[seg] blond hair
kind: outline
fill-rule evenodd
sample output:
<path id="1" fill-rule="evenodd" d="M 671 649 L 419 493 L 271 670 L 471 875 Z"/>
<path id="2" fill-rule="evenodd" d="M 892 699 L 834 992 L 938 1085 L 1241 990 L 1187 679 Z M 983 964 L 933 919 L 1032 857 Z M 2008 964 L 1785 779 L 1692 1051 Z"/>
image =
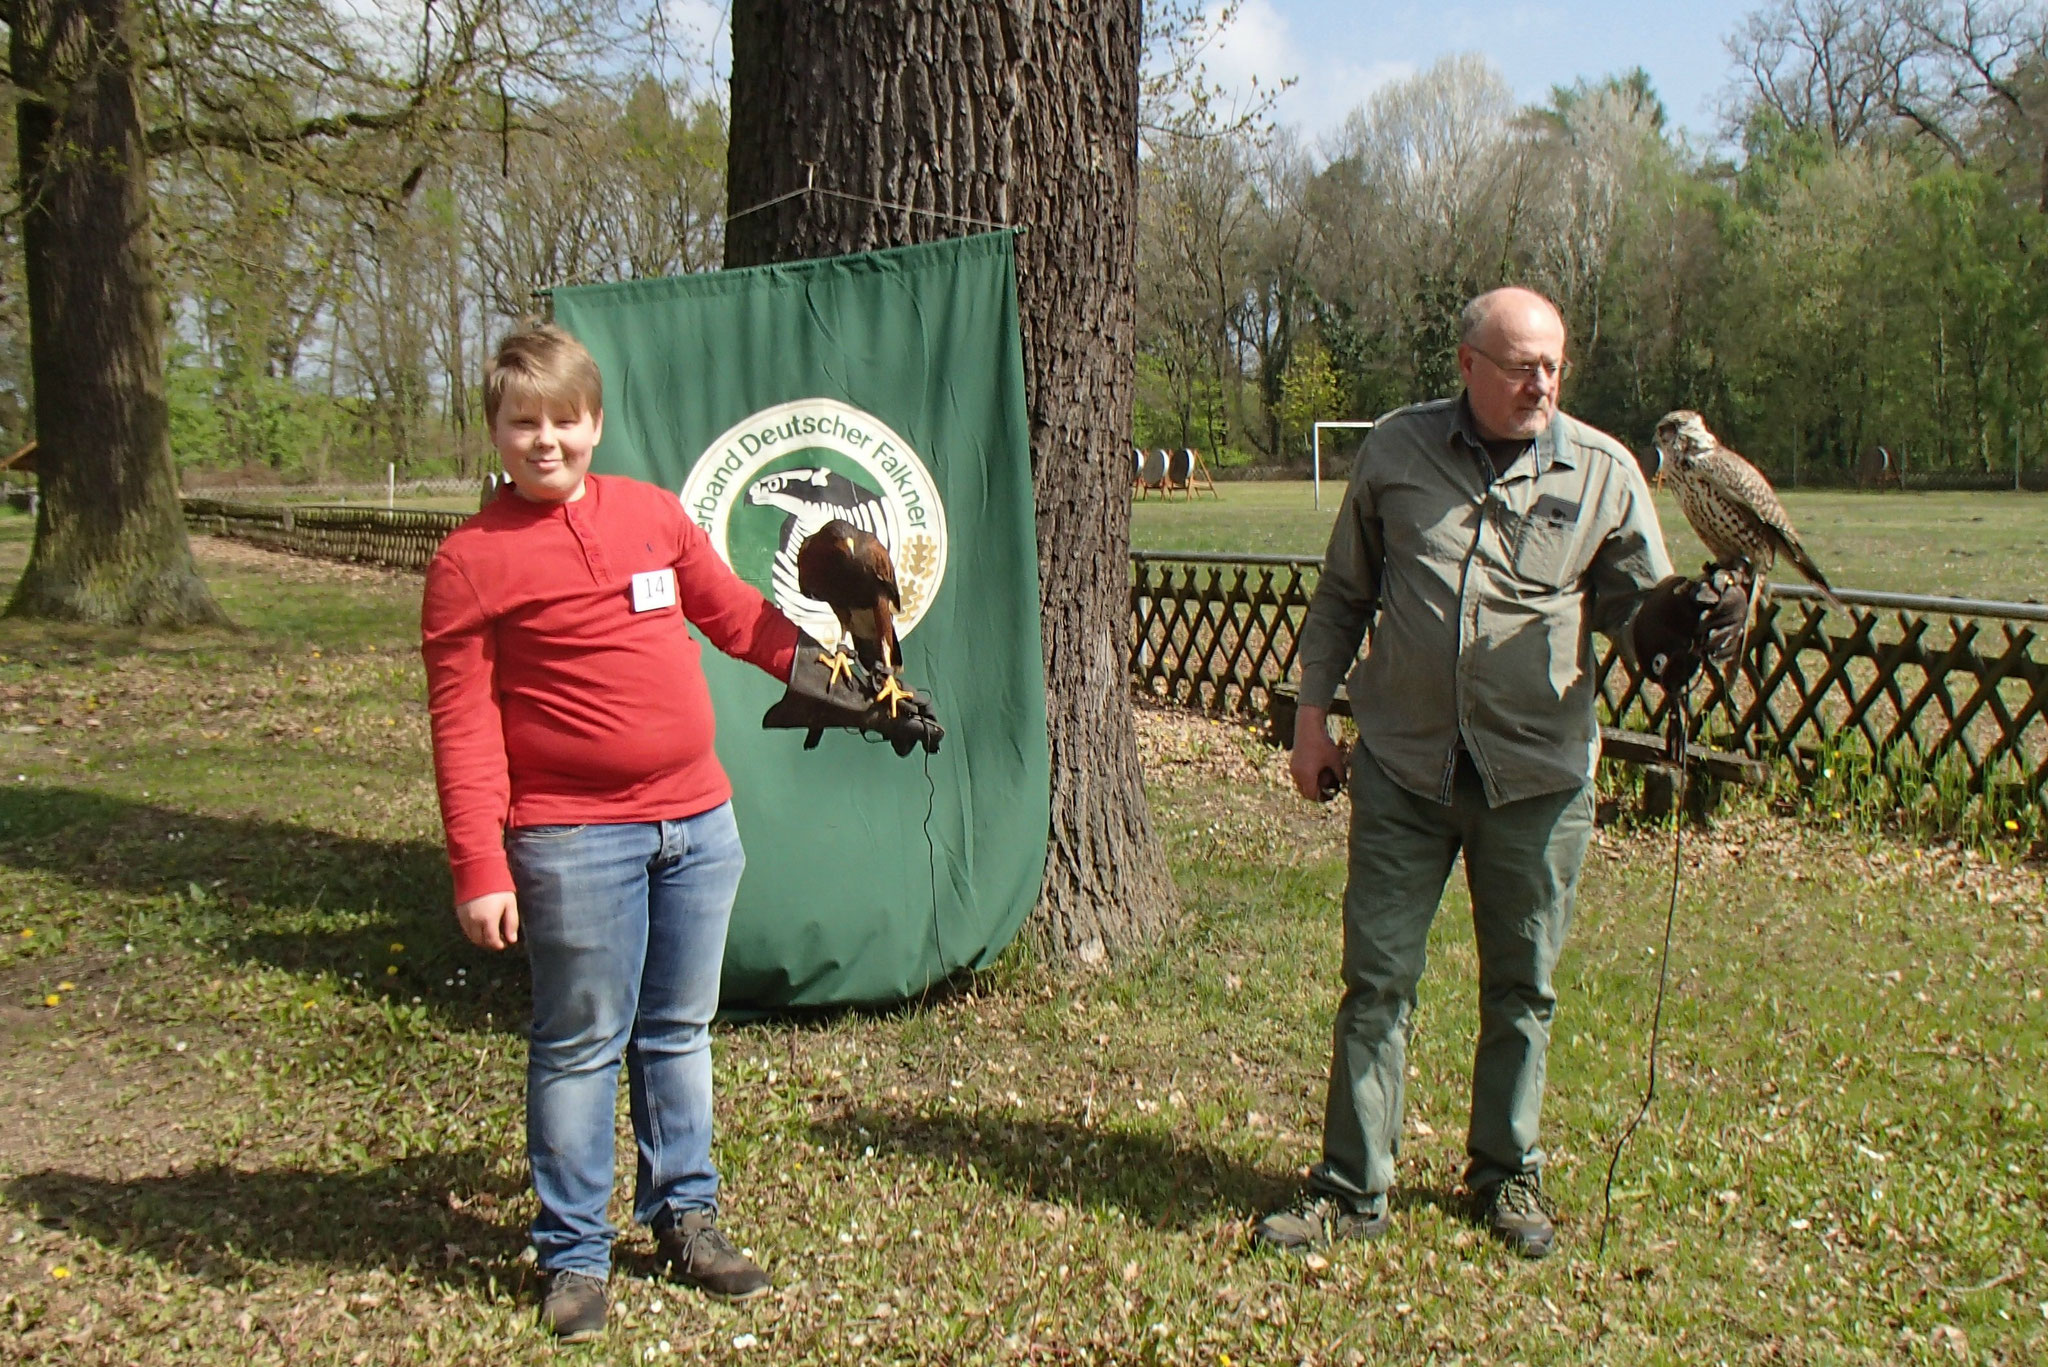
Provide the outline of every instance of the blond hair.
<path id="1" fill-rule="evenodd" d="M 602 379 L 594 358 L 573 335 L 551 323 L 529 327 L 505 336 L 486 368 L 483 389 L 484 414 L 487 426 L 493 426 L 500 407 L 508 395 L 528 396 L 544 403 L 575 402 L 593 415 L 602 412 Z"/>

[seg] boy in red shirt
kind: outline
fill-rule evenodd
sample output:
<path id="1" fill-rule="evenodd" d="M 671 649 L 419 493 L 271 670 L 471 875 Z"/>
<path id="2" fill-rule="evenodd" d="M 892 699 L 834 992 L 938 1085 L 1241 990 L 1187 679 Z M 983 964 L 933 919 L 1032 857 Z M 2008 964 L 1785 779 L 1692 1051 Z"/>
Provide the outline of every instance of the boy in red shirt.
<path id="1" fill-rule="evenodd" d="M 853 725 L 934 750 L 941 734 L 922 699 L 893 716 L 821 669 L 822 650 L 725 564 L 673 494 L 632 479 L 587 474 L 603 426 L 601 377 L 589 353 L 563 330 L 543 326 L 507 337 L 485 375 L 485 416 L 511 485 L 443 543 L 428 569 L 421 619 L 436 772 L 460 928 L 474 944 L 496 950 L 525 939 L 534 982 L 527 1091 L 527 1145 L 540 1212 L 531 1234 L 548 1281 L 541 1320 L 566 1341 L 593 1337 L 604 1329 L 617 1070 L 628 1061 L 631 1115 L 639 1149 L 633 1218 L 652 1226 L 675 1279 L 730 1299 L 762 1294 L 770 1279 L 716 1228 L 718 1175 L 711 1161 L 712 1092 L 709 1027 L 716 1008 L 727 922 L 744 863 L 726 777 L 713 751 L 714 721 L 691 622 L 718 648 L 788 682 L 802 724 Z"/>

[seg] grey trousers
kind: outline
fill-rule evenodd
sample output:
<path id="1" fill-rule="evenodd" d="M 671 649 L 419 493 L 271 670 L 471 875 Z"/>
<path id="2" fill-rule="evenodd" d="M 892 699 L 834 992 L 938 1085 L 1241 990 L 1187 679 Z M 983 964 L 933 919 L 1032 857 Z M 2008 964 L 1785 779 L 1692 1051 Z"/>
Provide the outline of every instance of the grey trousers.
<path id="1" fill-rule="evenodd" d="M 1361 1208 L 1376 1202 L 1392 1185 L 1401 1129 L 1408 1039 L 1431 926 L 1455 858 L 1464 852 L 1478 954 L 1480 1026 L 1473 1069 L 1466 1183 L 1479 1192 L 1513 1175 L 1539 1172 L 1543 1160 L 1538 1135 L 1554 997 L 1552 977 L 1570 922 L 1578 877 L 1593 827 L 1593 785 L 1489 808 L 1477 770 L 1461 756 L 1449 806 L 1416 796 L 1391 781 L 1362 746 L 1353 754 L 1348 882 L 1344 902 L 1343 996 L 1336 1015 L 1325 1122 L 1324 1158 L 1311 1173 L 1312 1187 Z"/>

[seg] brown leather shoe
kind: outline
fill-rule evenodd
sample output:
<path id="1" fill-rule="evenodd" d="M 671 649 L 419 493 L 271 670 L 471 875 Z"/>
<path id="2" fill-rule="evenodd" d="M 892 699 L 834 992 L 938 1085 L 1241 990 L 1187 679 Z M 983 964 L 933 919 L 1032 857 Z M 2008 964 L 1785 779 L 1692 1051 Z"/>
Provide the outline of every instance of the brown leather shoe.
<path id="1" fill-rule="evenodd" d="M 1383 1196 L 1374 1198 L 1363 1212 L 1335 1197 L 1310 1193 L 1295 1206 L 1269 1213 L 1255 1225 L 1251 1236 L 1256 1245 L 1298 1253 L 1318 1252 L 1346 1239 L 1373 1240 L 1385 1236 L 1391 1224 Z"/>
<path id="2" fill-rule="evenodd" d="M 655 1230 L 657 1242 L 673 1279 L 727 1300 L 746 1300 L 768 1292 L 771 1284 L 768 1275 L 740 1251 L 716 1228 L 714 1215 L 704 1210 L 687 1211 Z"/>
<path id="3" fill-rule="evenodd" d="M 1542 1194 L 1539 1177 L 1534 1174 L 1519 1174 L 1475 1194 L 1478 1217 L 1491 1235 L 1520 1257 L 1540 1260 L 1550 1255 L 1554 1247 L 1555 1229 L 1549 1204 Z"/>
<path id="4" fill-rule="evenodd" d="M 576 1271 L 561 1271 L 551 1275 L 539 1312 L 539 1323 L 563 1343 L 577 1343 L 592 1340 L 604 1333 L 607 1316 L 607 1293 L 605 1280 Z"/>

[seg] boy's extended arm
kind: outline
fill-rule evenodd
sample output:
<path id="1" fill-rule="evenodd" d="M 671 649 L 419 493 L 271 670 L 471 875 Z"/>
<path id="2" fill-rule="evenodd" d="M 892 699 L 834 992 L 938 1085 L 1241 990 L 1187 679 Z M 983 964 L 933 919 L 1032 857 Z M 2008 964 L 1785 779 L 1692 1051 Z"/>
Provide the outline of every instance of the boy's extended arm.
<path id="1" fill-rule="evenodd" d="M 690 519 L 680 516 L 679 541 L 675 564 L 680 604 L 686 617 L 700 628 L 713 645 L 726 654 L 750 662 L 784 683 L 789 678 L 800 631 L 783 613 L 731 570 L 718 554 L 705 533 Z"/>
<path id="2" fill-rule="evenodd" d="M 495 680 L 495 634 L 472 585 L 451 557 L 437 556 L 428 569 L 422 605 L 422 654 L 425 661 L 436 780 L 457 904 L 491 894 L 512 892 L 513 884 L 503 847 L 503 830 L 510 803 L 509 770 Z"/>

